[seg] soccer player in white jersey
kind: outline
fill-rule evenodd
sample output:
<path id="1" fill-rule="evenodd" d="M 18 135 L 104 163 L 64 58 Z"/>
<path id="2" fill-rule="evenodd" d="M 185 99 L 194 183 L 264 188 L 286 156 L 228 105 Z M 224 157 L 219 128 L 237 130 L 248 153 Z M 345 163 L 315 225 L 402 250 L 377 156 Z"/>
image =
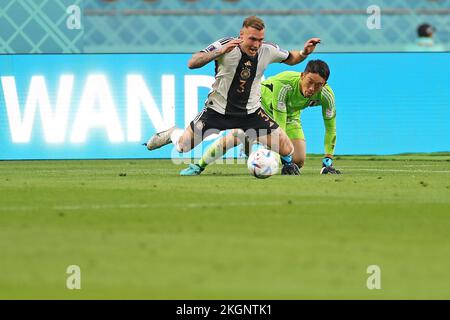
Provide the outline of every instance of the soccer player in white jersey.
<path id="1" fill-rule="evenodd" d="M 290 65 L 295 65 L 303 61 L 308 55 L 314 51 L 316 45 L 321 42 L 319 38 L 313 38 L 307 41 L 301 51 L 286 51 L 271 43 L 264 42 L 265 24 L 260 18 L 252 16 L 245 19 L 238 38 L 225 38 L 218 40 L 199 52 L 194 54 L 187 64 L 190 69 L 200 68 L 213 60 L 215 64 L 215 81 L 206 101 L 203 109 L 184 131 L 174 127 L 156 134 L 150 138 L 146 145 L 149 150 L 153 150 L 173 142 L 178 152 L 188 152 L 203 140 L 206 136 L 227 129 L 242 129 L 250 139 L 257 139 L 280 154 L 283 165 L 283 171 L 287 174 L 296 175 L 300 174 L 298 166 L 292 160 L 294 146 L 286 134 L 270 116 L 262 109 L 260 101 L 261 95 L 260 88 L 261 78 L 269 63 L 281 62 Z"/>

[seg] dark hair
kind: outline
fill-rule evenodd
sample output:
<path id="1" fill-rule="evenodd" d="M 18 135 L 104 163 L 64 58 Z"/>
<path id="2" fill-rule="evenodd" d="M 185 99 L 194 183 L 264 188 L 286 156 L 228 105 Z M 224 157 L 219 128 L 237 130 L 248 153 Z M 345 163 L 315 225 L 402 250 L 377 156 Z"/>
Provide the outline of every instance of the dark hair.
<path id="1" fill-rule="evenodd" d="M 419 25 L 417 29 L 417 33 L 419 37 L 428 37 L 432 36 L 433 32 L 435 32 L 435 28 L 429 24 L 428 23 L 424 23 L 420 25 Z"/>
<path id="2" fill-rule="evenodd" d="M 247 17 L 243 22 L 242 28 L 243 27 L 251 27 L 256 29 L 260 31 L 266 28 L 265 27 L 263 20 L 258 17 L 254 16 L 249 16 L 251 17 Z"/>
<path id="3" fill-rule="evenodd" d="M 326 81 L 328 80 L 330 73 L 330 71 L 328 65 L 324 61 L 320 60 L 310 60 L 306 66 L 304 72 L 305 73 L 314 73 L 318 74 Z"/>

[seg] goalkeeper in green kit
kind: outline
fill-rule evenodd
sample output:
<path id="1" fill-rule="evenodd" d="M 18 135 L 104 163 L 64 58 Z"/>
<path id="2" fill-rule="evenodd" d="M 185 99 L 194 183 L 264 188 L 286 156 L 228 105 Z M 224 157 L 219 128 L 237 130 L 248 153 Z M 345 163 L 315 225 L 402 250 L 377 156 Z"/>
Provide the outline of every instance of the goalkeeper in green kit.
<path id="1" fill-rule="evenodd" d="M 341 172 L 333 167 L 333 157 L 336 139 L 336 117 L 334 93 L 327 83 L 330 73 L 328 65 L 322 60 L 310 60 L 303 72 L 285 71 L 269 78 L 261 84 L 261 104 L 266 112 L 286 133 L 291 140 L 294 146 L 293 162 L 297 164 L 300 168 L 304 165 L 306 157 L 306 143 L 300 119 L 300 114 L 305 108 L 322 105 L 322 113 L 325 129 L 325 135 L 324 142 L 325 152 L 320 173 L 325 174 L 337 174 Z M 198 175 L 211 163 L 225 154 L 227 150 L 244 142 L 247 156 L 251 147 L 242 130 L 233 129 L 229 134 L 213 143 L 204 154 L 197 164 L 191 164 L 179 173 L 183 176 Z"/>

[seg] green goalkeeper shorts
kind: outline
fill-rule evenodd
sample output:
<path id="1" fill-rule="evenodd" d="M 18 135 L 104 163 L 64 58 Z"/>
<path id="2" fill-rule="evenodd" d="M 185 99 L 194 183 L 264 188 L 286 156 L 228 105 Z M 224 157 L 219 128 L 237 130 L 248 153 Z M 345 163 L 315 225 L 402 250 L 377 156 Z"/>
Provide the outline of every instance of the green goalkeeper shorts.
<path id="1" fill-rule="evenodd" d="M 288 121 L 286 125 L 286 133 L 290 139 L 301 139 L 305 140 L 304 132 L 303 131 L 300 120 L 296 121 Z"/>

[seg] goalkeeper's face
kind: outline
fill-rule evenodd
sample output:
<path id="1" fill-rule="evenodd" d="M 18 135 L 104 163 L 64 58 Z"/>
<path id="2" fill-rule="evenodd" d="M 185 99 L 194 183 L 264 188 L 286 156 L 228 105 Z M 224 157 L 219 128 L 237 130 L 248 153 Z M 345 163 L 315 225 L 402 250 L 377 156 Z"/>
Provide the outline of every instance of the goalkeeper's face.
<path id="1" fill-rule="evenodd" d="M 301 91 L 304 97 L 309 98 L 320 91 L 326 83 L 325 79 L 322 78 L 319 74 L 315 73 L 308 72 L 306 73 L 302 73 L 301 76 Z"/>

